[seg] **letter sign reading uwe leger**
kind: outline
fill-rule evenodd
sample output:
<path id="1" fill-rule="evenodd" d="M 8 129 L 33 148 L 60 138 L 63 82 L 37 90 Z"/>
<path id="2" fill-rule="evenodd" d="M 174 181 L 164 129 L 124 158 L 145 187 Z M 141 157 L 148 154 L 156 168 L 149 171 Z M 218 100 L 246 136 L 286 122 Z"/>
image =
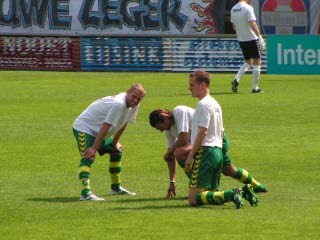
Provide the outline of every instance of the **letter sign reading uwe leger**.
<path id="1" fill-rule="evenodd" d="M 206 31 L 200 32 L 194 29 L 195 19 L 201 20 L 204 17 L 190 7 L 190 4 L 195 1 L 169 0 L 160 0 L 156 1 L 152 0 L 49 0 L 0 0 L 0 33 L 5 34 L 36 34 L 43 33 L 47 34 L 76 35 L 104 35 L 108 34 L 127 35 L 133 34 L 137 35 L 154 34 L 158 35 L 165 34 L 206 34 Z M 207 8 L 208 3 L 204 1 L 203 5 L 203 9 Z"/>
<path id="2" fill-rule="evenodd" d="M 33 25 L 42 28 L 48 23 L 49 29 L 71 29 L 71 16 L 69 16 L 69 1 L 65 0 L 44 0 L 40 1 L 30 0 L 24 1 L 26 0 L 0 0 L 0 25 L 6 26 L 10 26 L 12 29 L 33 27 Z M 7 9 L 7 13 L 3 13 L 5 9 Z"/>

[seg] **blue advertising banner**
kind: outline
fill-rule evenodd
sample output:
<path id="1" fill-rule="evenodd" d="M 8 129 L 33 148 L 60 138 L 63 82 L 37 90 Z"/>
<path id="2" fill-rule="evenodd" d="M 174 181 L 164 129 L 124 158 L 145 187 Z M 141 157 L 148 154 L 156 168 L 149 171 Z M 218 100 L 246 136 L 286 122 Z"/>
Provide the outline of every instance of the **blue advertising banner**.
<path id="1" fill-rule="evenodd" d="M 320 35 L 295 35 L 294 37 L 289 35 L 285 36 L 277 35 L 269 35 L 267 41 L 268 73 L 274 74 L 320 74 Z"/>
<path id="2" fill-rule="evenodd" d="M 172 38 L 150 37 L 81 37 L 81 69 L 85 71 L 171 71 L 175 72 L 180 71 L 192 71 L 198 69 L 204 69 L 208 71 L 221 72 L 236 72 L 244 62 L 244 60 L 238 42 L 235 38 Z M 262 71 L 266 72 L 266 57 L 263 52 L 263 60 Z"/>
<path id="3" fill-rule="evenodd" d="M 81 37 L 81 64 L 82 70 L 97 71 L 149 71 L 159 71 L 163 70 L 165 56 L 162 38 L 143 38 L 99 37 Z"/>

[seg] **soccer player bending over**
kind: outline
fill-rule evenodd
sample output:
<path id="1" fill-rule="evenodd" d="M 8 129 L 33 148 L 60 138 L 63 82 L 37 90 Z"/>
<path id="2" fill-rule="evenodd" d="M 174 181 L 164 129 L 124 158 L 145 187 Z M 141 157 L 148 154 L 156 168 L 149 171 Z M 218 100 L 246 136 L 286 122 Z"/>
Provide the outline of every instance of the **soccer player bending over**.
<path id="1" fill-rule="evenodd" d="M 108 153 L 110 156 L 109 170 L 111 177 L 111 188 L 110 195 L 121 194 L 136 195 L 136 193 L 127 190 L 120 185 L 121 162 L 122 156 L 122 146 L 118 141 L 125 130 L 128 122 L 135 122 L 140 102 L 144 97 L 146 92 L 141 84 L 133 84 L 127 91 L 114 96 L 109 96 L 96 100 L 91 104 L 78 116 L 73 125 L 73 132 L 78 145 L 78 149 L 82 157 L 80 161 L 79 172 L 79 177 L 81 185 L 80 201 L 103 201 L 104 199 L 93 194 L 90 187 L 90 176 L 91 166 L 95 159 L 97 151 L 100 156 Z"/>

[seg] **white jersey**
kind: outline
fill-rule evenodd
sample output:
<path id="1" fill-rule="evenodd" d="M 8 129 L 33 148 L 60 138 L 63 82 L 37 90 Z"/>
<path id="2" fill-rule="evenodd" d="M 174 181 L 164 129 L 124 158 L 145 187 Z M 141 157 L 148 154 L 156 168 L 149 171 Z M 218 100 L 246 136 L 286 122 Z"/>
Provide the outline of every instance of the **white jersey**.
<path id="1" fill-rule="evenodd" d="M 173 112 L 174 123 L 171 127 L 170 129 L 165 131 L 165 136 L 166 134 L 168 148 L 172 148 L 174 145 L 180 133 L 188 133 L 190 140 L 191 134 L 191 126 L 192 116 L 194 112 L 194 109 L 186 106 L 178 106 L 173 109 L 172 114 Z"/>
<path id="2" fill-rule="evenodd" d="M 208 133 L 203 140 L 201 146 L 205 146 L 216 147 L 222 148 L 223 126 L 222 112 L 221 108 L 219 104 L 215 99 L 208 95 L 199 101 L 197 106 L 193 115 L 192 124 L 191 140 L 191 144 L 194 145 L 195 141 L 199 131 L 199 127 L 203 127 L 208 129 Z"/>
<path id="3" fill-rule="evenodd" d="M 254 32 L 251 27 L 250 24 L 251 21 L 256 21 L 256 18 L 254 12 L 253 7 L 245 2 L 240 2 L 238 3 L 232 7 L 231 12 L 231 22 L 234 24 L 237 36 L 238 41 L 249 41 L 258 39 L 258 37 Z"/>
<path id="4" fill-rule="evenodd" d="M 121 93 L 114 96 L 109 96 L 99 99 L 95 101 L 86 108 L 77 118 L 74 122 L 73 128 L 80 132 L 84 132 L 93 136 L 97 136 L 98 132 L 100 131 L 101 127 L 104 122 L 110 124 L 111 126 L 105 138 L 112 136 L 115 132 L 123 127 L 126 123 L 131 122 L 135 122 L 139 106 L 131 108 L 127 108 L 126 101 L 126 93 Z"/>

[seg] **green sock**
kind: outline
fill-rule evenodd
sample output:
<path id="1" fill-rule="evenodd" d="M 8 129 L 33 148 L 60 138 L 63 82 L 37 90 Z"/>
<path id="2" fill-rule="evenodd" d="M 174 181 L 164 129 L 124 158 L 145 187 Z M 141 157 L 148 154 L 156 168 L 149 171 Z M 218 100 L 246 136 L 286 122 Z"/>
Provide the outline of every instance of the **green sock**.
<path id="1" fill-rule="evenodd" d="M 233 178 L 237 179 L 241 182 L 245 184 L 251 184 L 255 190 L 260 184 L 257 180 L 253 178 L 251 174 L 246 170 L 239 167 L 237 167 L 237 171 L 234 177 Z"/>
<path id="2" fill-rule="evenodd" d="M 110 156 L 109 170 L 111 178 L 111 189 L 118 191 L 120 190 L 120 174 L 122 169 L 121 165 L 122 153 L 120 152 L 118 153 L 111 153 Z"/>
<path id="3" fill-rule="evenodd" d="M 89 194 L 90 190 L 90 167 L 93 162 L 89 159 L 81 159 L 80 165 L 79 168 L 79 176 L 81 191 L 81 196 L 86 196 Z"/>
<path id="4" fill-rule="evenodd" d="M 225 191 L 216 191 L 218 192 L 207 191 L 198 193 L 196 197 L 197 201 L 197 205 L 209 204 L 214 205 L 220 205 L 224 203 L 229 202 L 232 198 L 234 194 L 233 190 L 229 190 Z"/>

